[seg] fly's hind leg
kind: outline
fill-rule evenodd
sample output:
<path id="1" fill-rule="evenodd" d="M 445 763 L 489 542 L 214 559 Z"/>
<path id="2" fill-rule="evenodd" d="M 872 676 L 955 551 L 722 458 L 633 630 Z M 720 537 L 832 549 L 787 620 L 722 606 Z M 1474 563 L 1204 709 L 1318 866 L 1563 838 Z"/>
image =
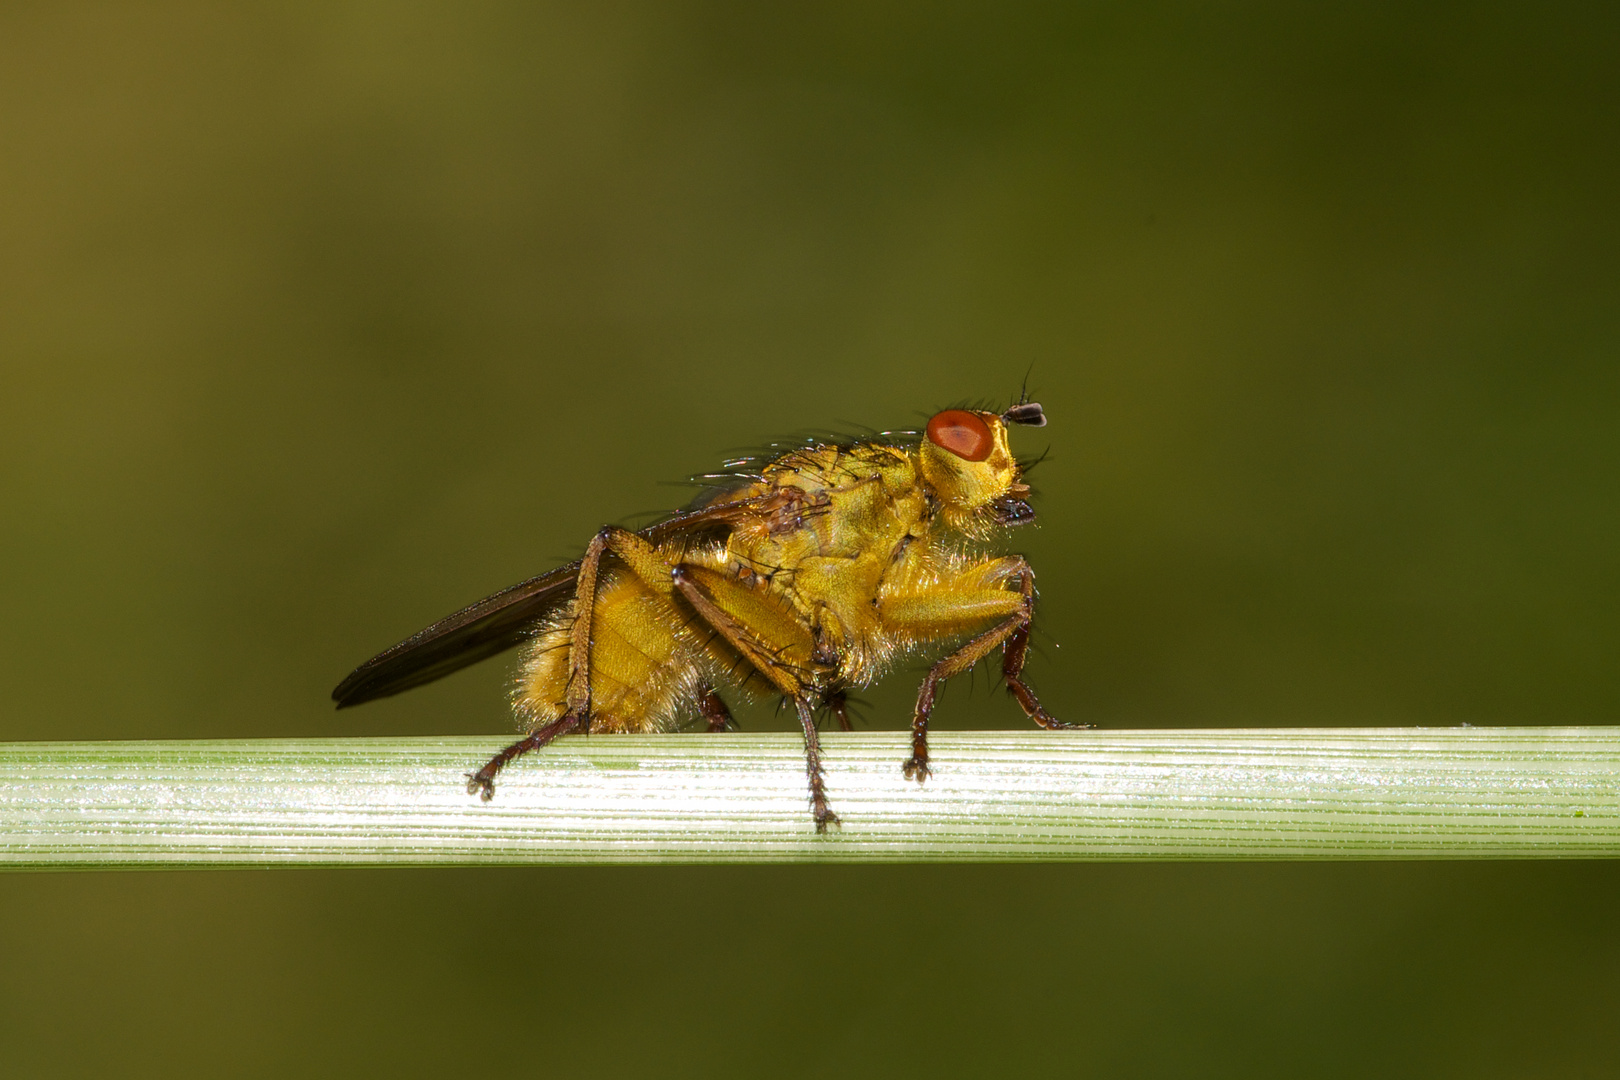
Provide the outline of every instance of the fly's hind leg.
<path id="1" fill-rule="evenodd" d="M 887 598 L 879 605 L 885 626 L 914 634 L 943 634 L 1000 616 L 1004 620 L 932 666 L 919 689 L 912 727 L 912 755 L 903 765 L 904 776 L 922 783 L 930 774 L 927 740 L 928 725 L 940 683 L 968 669 L 999 647 L 1003 649 L 1003 674 L 1009 690 L 1030 718 L 1045 729 L 1062 729 L 1082 726 L 1063 723 L 1049 716 L 1021 676 L 1033 612 L 1034 580 L 1032 571 L 1021 558 L 1011 557 L 965 568 L 958 576 L 919 592 Z M 999 586 L 1016 575 L 1019 585 L 1017 592 Z"/>
<path id="2" fill-rule="evenodd" d="M 468 792 L 488 801 L 493 797 L 495 776 L 513 760 L 572 731 L 589 733 L 591 717 L 591 689 L 590 656 L 596 613 L 597 586 L 602 559 L 608 551 L 618 557 L 639 579 L 669 594 L 668 565 L 645 539 L 619 527 L 608 526 L 599 531 L 589 544 L 578 571 L 574 601 L 574 619 L 569 631 L 569 668 L 563 715 L 495 754 L 478 772 L 468 775 Z"/>
<path id="3" fill-rule="evenodd" d="M 567 714 L 557 720 L 543 726 L 534 732 L 499 752 L 477 772 L 468 775 L 467 793 L 480 795 L 484 802 L 493 798 L 495 776 L 510 761 L 530 751 L 541 748 L 560 736 L 574 730 L 580 723 L 579 717 Z"/>

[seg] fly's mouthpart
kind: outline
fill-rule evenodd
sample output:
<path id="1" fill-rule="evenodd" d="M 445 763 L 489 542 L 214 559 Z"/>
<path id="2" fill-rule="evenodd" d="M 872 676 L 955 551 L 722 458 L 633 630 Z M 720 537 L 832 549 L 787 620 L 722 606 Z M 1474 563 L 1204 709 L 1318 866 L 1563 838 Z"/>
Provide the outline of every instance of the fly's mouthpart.
<path id="1" fill-rule="evenodd" d="M 1025 402 L 1013 406 L 1001 415 L 1004 423 L 1036 427 L 1044 427 L 1047 422 L 1041 404 L 1037 402 Z"/>

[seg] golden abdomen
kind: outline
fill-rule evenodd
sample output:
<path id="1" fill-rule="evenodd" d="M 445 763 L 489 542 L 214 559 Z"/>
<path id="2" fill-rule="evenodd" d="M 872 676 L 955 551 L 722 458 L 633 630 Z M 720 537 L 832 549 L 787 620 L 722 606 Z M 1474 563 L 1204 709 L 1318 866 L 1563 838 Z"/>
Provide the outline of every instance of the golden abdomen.
<path id="1" fill-rule="evenodd" d="M 713 664 L 672 603 L 630 573 L 615 569 L 605 573 L 598 586 L 590 659 L 590 730 L 604 732 L 668 731 L 695 713 L 703 674 Z M 525 650 L 514 691 L 514 710 L 534 728 L 563 716 L 566 709 L 573 610 L 571 604 L 544 628 Z"/>

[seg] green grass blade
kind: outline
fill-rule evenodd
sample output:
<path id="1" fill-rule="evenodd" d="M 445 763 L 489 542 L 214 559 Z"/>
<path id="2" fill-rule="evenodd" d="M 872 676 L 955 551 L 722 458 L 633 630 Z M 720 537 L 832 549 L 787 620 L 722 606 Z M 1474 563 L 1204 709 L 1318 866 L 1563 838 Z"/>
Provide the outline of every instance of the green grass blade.
<path id="1" fill-rule="evenodd" d="M 935 777 L 922 787 L 902 779 L 908 736 L 899 732 L 825 735 L 828 791 L 843 828 L 817 837 L 808 810 L 800 739 L 789 734 L 568 737 L 507 769 L 490 804 L 466 795 L 464 777 L 504 743 L 496 737 L 0 744 L 0 867 L 20 868 L 628 862 L 753 862 L 1610 858 L 1620 855 L 1620 727 L 1549 728 L 1175 730 L 934 734 Z"/>

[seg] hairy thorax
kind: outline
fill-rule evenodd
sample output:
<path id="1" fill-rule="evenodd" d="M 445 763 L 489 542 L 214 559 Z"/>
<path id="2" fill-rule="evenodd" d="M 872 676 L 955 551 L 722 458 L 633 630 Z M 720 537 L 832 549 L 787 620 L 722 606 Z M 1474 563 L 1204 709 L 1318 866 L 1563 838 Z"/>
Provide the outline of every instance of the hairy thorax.
<path id="1" fill-rule="evenodd" d="M 886 446 L 810 448 L 773 463 L 756 489 L 760 494 L 776 491 L 790 494 L 780 510 L 741 527 L 732 534 L 725 553 L 733 573 L 779 595 L 809 627 L 813 638 L 811 677 L 814 684 L 866 685 L 879 676 L 895 654 L 895 643 L 879 624 L 877 605 L 887 578 L 905 575 L 907 551 L 925 533 L 930 510 L 913 457 Z"/>

